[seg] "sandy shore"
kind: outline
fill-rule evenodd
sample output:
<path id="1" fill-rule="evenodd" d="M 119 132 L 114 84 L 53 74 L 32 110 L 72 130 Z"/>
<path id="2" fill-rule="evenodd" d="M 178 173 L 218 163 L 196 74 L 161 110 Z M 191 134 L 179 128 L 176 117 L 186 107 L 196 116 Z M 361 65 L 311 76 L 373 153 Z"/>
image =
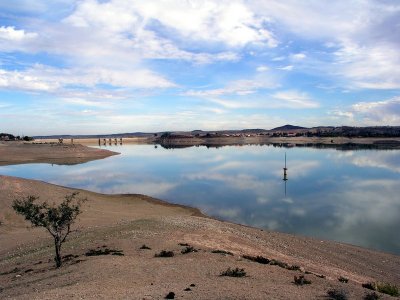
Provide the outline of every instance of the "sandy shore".
<path id="1" fill-rule="evenodd" d="M 247 227 L 207 218 L 196 209 L 170 204 L 142 195 L 106 195 L 54 185 L 38 181 L 5 176 L 0 176 L 0 299 L 11 299 L 162 299 L 170 292 L 175 292 L 175 299 L 323 299 L 329 289 L 344 289 L 351 299 L 361 299 L 370 291 L 362 287 L 361 283 L 381 281 L 400 284 L 400 256 L 393 255 L 335 242 L 319 240 Z M 63 246 L 63 255 L 68 255 L 62 268 L 54 269 L 52 240 L 44 229 L 29 227 L 22 217 L 15 214 L 11 207 L 12 199 L 35 195 L 50 202 L 57 202 L 72 191 L 77 191 L 88 200 L 84 205 L 74 232 Z M 247 276 L 242 278 L 224 277 L 218 276 L 229 267 L 245 269 Z M 277 260 L 288 265 L 260 264 L 242 257 L 246 255 L 254 256 L 261 255 L 269 259 Z M 105 249 L 122 250 L 123 255 L 85 256 L 90 249 Z M 310 285 L 298 286 L 293 283 L 294 276 L 303 276 L 312 281 Z M 162 250 L 174 251 L 175 256 L 167 258 L 153 257 Z M 186 247 L 179 244 L 188 244 L 198 251 L 181 254 Z M 216 250 L 227 251 L 233 255 L 212 253 Z M 348 278 L 348 283 L 338 282 L 340 276 Z M 299 266 L 301 270 L 290 270 L 290 266 Z M 139 249 L 144 244 L 151 248 L 147 250 Z M 392 299 L 382 294 L 382 299 Z"/>
<path id="2" fill-rule="evenodd" d="M 133 137 L 129 138 L 123 138 L 123 144 L 147 144 L 152 143 L 154 139 L 150 138 L 142 137 Z M 98 146 L 99 144 L 99 139 L 97 138 L 76 138 L 72 141 L 74 144 L 78 144 L 90 146 Z M 58 139 L 36 139 L 35 142 L 42 143 L 58 143 Z M 63 144 L 71 144 L 71 139 L 65 139 Z M 100 146 L 104 145 L 104 138 L 100 139 Z M 115 139 L 111 139 L 111 144 L 114 145 L 115 143 Z M 106 139 L 106 145 L 109 145 L 109 139 Z M 117 142 L 118 146 L 120 144 L 120 140 L 118 137 Z"/>
<path id="3" fill-rule="evenodd" d="M 65 144 L 51 143 L 41 144 L 37 142 L 35 143 L 11 142 L 0 142 L 0 165 L 20 164 L 27 163 L 41 163 L 64 164 L 77 164 L 87 162 L 93 160 L 105 158 L 113 155 L 117 155 L 119 153 L 107 150 L 92 148 L 77 144 Z"/>
<path id="4" fill-rule="evenodd" d="M 314 299 L 323 297 L 330 288 L 345 289 L 352 299 L 361 299 L 368 291 L 360 285 L 371 281 L 400 282 L 400 257 L 344 244 L 260 230 L 202 217 L 198 210 L 164 203 L 152 198 L 140 195 L 107 195 L 79 190 L 80 196 L 89 198 L 75 227 L 79 230 L 73 233 L 63 247 L 63 255 L 73 255 L 73 259 L 68 261 L 58 270 L 53 267 L 53 247 L 51 238 L 42 228 L 31 229 L 21 217 L 14 214 L 10 207 L 13 199 L 30 195 L 39 195 L 42 200 L 59 201 L 67 194 L 77 190 L 53 185 L 42 182 L 11 177 L 0 176 L 0 246 L 0 298 L 28 299 L 80 298 L 87 299 L 161 299 L 171 291 L 182 299 Z M 272 265 L 264 265 L 244 259 L 242 255 L 261 256 L 301 267 L 301 271 L 294 271 Z M 89 257 L 84 254 L 91 249 L 105 249 L 123 250 L 124 256 L 105 256 Z M 228 268 L 244 268 L 248 275 L 243 278 L 219 277 L 220 273 Z M 293 278 L 305 273 L 312 284 L 300 287 L 293 284 Z M 172 250 L 176 256 L 169 258 L 157 258 L 153 256 L 162 250 Z M 199 251 L 181 255 L 183 248 L 180 243 L 189 244 Z M 229 251 L 234 255 L 222 255 L 211 252 L 215 250 Z M 342 283 L 337 280 L 341 276 L 348 278 L 349 283 Z M 140 250 L 143 244 L 149 246 L 152 250 Z M 183 291 L 189 287 L 191 291 Z"/>

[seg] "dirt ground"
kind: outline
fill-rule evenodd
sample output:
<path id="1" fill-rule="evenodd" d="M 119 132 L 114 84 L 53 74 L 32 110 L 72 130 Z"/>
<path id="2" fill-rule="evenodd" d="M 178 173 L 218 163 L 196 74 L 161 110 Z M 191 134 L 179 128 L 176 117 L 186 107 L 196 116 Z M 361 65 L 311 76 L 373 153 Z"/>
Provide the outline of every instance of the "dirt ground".
<path id="1" fill-rule="evenodd" d="M 327 291 L 331 289 L 342 290 L 352 299 L 362 299 L 370 290 L 363 288 L 361 283 L 381 281 L 400 284 L 400 257 L 344 244 L 261 230 L 219 221 L 205 217 L 198 210 L 166 203 L 156 199 L 140 195 L 107 195 L 53 185 L 43 182 L 4 176 L 0 177 L 0 299 L 164 299 L 168 293 L 173 292 L 176 299 L 327 299 Z M 77 190 L 80 196 L 88 199 L 71 235 L 63 246 L 64 264 L 60 269 L 54 268 L 52 239 L 44 229 L 31 227 L 11 210 L 12 199 L 33 195 L 40 196 L 40 200 L 61 201 L 65 195 Z M 246 259 L 244 255 L 259 256 L 278 261 L 280 265 L 262 264 Z M 243 268 L 246 273 L 244 277 L 219 276 L 228 268 Z M 116 251 L 124 255 L 85 256 L 91 250 Z M 301 286 L 294 284 L 294 277 L 302 275 L 312 283 Z M 163 250 L 173 251 L 174 257 L 154 257 Z M 191 246 L 197 251 L 181 254 L 187 245 Z M 338 282 L 339 276 L 349 278 L 349 283 Z M 392 299 L 392 297 L 382 294 L 382 299 Z M 140 249 L 144 245 L 152 249 Z"/>

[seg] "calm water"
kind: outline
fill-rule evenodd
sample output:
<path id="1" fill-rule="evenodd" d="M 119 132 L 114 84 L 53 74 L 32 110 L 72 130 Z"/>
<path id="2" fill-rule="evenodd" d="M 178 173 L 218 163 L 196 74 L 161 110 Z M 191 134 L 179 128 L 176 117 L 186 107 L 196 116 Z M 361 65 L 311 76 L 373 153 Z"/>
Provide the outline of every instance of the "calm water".
<path id="1" fill-rule="evenodd" d="M 206 214 L 234 222 L 262 228 L 339 241 L 400 254 L 400 150 L 373 150 L 341 151 L 332 149 L 294 148 L 287 149 L 268 146 L 230 146 L 219 148 L 196 147 L 181 149 L 166 149 L 149 145 L 125 145 L 108 147 L 123 154 L 114 157 L 73 166 L 63 166 L 44 164 L 34 164 L 0 167 L 0 174 L 43 180 L 52 183 L 106 193 L 142 193 L 176 203 L 198 207 Z M 287 155 L 288 177 L 285 194 L 285 183 L 282 179 L 285 151 Z"/>

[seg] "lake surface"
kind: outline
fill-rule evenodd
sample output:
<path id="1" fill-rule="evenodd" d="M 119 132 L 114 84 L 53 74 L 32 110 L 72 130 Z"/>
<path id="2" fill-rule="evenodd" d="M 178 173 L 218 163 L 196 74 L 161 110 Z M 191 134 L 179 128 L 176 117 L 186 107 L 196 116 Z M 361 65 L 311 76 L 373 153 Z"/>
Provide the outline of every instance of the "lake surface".
<path id="1" fill-rule="evenodd" d="M 149 145 L 124 145 L 106 147 L 122 153 L 120 155 L 79 165 L 65 166 L 46 164 L 31 164 L 0 167 L 0 174 L 40 180 L 65 186 L 80 188 L 105 193 L 141 193 L 172 202 L 196 207 L 206 214 L 225 220 L 261 228 L 344 242 L 393 253 L 400 254 L 400 150 L 364 150 L 342 151 L 333 149 L 289 148 L 250 145 L 242 146 L 227 146 L 218 148 L 195 147 L 180 149 L 166 149 Z M 287 156 L 288 181 L 282 181 L 285 152 Z"/>

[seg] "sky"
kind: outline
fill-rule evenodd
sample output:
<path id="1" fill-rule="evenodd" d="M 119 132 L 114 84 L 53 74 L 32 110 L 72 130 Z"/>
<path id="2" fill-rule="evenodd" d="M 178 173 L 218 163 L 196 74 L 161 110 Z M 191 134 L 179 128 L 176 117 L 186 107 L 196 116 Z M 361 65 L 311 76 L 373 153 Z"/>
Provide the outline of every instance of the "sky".
<path id="1" fill-rule="evenodd" d="M 268 129 L 286 124 L 305 126 L 351 126 L 400 125 L 400 0 L 245 0 L 142 0 L 0 0 L 0 131 L 19 135 L 88 134 L 190 130 L 215 130 L 261 128 Z"/>

